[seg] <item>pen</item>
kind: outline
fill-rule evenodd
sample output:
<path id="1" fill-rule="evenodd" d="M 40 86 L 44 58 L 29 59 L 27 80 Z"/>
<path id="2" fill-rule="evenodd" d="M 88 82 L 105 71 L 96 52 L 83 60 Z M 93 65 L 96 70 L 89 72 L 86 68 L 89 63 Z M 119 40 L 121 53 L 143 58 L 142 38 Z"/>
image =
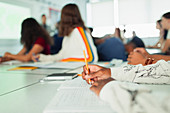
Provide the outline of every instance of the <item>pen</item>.
<path id="1" fill-rule="evenodd" d="M 38 58 L 37 59 L 35 53 L 32 53 L 32 55 L 36 58 L 34 59 L 38 62 L 39 61 Z"/>
<path id="2" fill-rule="evenodd" d="M 88 71 L 88 75 L 89 74 L 89 70 L 87 60 L 85 52 L 85 50 L 83 50 L 85 62 L 87 71 Z M 91 79 L 88 80 L 90 84 L 92 84 Z"/>

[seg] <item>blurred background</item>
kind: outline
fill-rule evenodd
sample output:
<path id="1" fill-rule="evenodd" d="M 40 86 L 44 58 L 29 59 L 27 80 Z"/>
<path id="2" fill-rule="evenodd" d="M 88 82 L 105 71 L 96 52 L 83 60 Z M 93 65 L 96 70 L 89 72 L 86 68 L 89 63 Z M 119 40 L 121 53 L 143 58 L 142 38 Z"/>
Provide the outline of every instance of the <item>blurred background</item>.
<path id="1" fill-rule="evenodd" d="M 132 32 L 135 31 L 136 35 L 142 39 L 147 46 L 151 46 L 155 44 L 159 39 L 159 30 L 156 29 L 156 21 L 160 19 L 163 14 L 169 11 L 170 0 L 0 0 L 0 55 L 2 56 L 6 51 L 16 53 L 21 49 L 20 41 L 21 24 L 24 19 L 30 17 L 34 17 L 41 24 L 41 15 L 44 14 L 47 16 L 47 23 L 51 28 L 53 32 L 49 34 L 53 35 L 55 31 L 55 25 L 60 19 L 61 10 L 63 6 L 69 3 L 74 3 L 78 5 L 83 19 L 87 27 L 92 27 L 93 29 L 92 35 L 95 37 L 102 37 L 108 34 L 113 34 L 116 27 L 120 27 L 120 30 L 125 31 L 124 36 L 127 40 L 133 36 Z"/>

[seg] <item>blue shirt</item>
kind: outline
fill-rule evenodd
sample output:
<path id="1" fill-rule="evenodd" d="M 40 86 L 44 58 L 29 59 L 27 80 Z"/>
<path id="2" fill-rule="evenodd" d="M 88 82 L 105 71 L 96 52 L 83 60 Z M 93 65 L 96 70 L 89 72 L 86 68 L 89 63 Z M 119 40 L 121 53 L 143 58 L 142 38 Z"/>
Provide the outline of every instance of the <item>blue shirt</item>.
<path id="1" fill-rule="evenodd" d="M 105 42 L 97 46 L 97 49 L 99 57 L 99 61 L 111 61 L 113 59 L 123 59 L 121 60 L 126 61 L 127 57 L 126 59 L 125 50 L 125 48 L 122 41 L 118 38 L 108 38 L 110 39 L 106 39 Z"/>

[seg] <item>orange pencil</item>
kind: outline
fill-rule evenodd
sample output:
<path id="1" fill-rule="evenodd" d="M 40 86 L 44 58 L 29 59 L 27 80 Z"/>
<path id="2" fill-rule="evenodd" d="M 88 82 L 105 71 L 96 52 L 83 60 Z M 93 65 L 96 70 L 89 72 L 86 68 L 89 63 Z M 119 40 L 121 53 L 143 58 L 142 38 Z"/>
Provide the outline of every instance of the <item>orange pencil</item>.
<path id="1" fill-rule="evenodd" d="M 85 50 L 83 50 L 85 62 L 87 71 L 88 71 L 88 75 L 89 74 L 89 70 L 87 60 L 85 52 Z M 91 85 L 91 80 L 89 78 L 89 82 Z"/>

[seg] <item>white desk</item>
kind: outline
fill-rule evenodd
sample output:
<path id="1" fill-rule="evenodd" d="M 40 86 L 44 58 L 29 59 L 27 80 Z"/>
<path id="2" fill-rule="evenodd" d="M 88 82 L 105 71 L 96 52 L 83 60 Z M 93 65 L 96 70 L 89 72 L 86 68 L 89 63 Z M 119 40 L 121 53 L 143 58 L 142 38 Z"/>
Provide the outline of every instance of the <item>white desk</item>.
<path id="1" fill-rule="evenodd" d="M 1 65 L 0 66 L 0 112 L 3 113 L 42 113 L 45 108 L 51 100 L 55 95 L 57 91 L 57 88 L 63 83 L 62 81 L 48 82 L 39 82 L 39 80 L 43 78 L 46 74 L 54 72 L 65 72 L 69 70 L 47 70 L 37 70 L 28 72 L 22 71 L 7 71 L 5 70 L 11 66 Z M 170 85 L 145 85 L 153 90 L 153 94 L 156 96 L 162 101 L 163 97 L 165 97 L 170 91 Z M 69 72 L 81 72 L 83 68 L 80 68 Z"/>
<path id="2" fill-rule="evenodd" d="M 57 92 L 57 88 L 60 86 L 61 82 L 46 82 L 44 83 L 39 83 L 19 90 L 3 96 L 0 96 L 0 112 L 3 113 L 42 113 L 44 109 L 48 104 L 56 93 Z"/>
<path id="3" fill-rule="evenodd" d="M 151 48 L 146 48 L 147 52 L 150 54 L 161 53 L 161 49 Z"/>

